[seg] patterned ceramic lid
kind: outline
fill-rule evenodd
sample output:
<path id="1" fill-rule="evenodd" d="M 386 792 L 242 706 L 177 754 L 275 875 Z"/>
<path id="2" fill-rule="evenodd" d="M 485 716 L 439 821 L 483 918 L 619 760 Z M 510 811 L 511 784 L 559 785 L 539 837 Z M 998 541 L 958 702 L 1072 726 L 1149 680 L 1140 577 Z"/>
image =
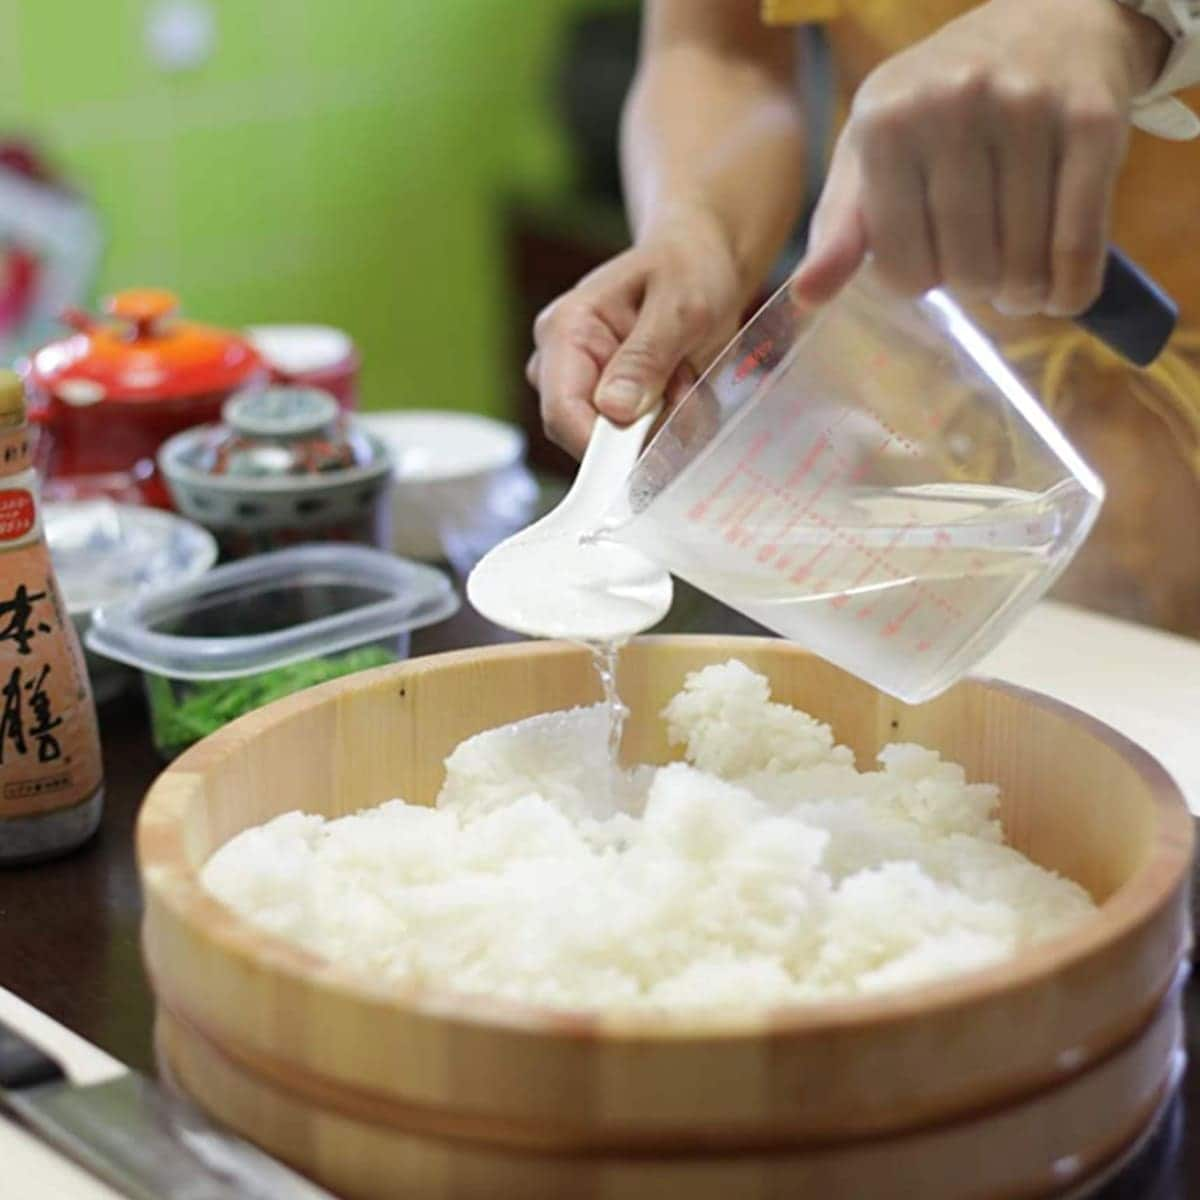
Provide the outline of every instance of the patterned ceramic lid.
<path id="1" fill-rule="evenodd" d="M 248 478 L 321 475 L 371 465 L 378 456 L 370 440 L 343 416 L 333 396 L 316 389 L 297 387 L 274 387 L 238 393 L 225 404 L 222 414 L 224 426 L 212 430 L 192 462 L 195 467 L 210 474 Z"/>

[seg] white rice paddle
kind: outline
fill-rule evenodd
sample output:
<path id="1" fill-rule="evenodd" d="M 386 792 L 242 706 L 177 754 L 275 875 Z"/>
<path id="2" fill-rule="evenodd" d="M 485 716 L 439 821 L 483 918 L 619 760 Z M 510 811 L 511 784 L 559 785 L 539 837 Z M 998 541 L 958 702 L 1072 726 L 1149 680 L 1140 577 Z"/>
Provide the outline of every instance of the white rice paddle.
<path id="1" fill-rule="evenodd" d="M 526 635 L 600 643 L 621 641 L 653 626 L 665 616 L 673 600 L 671 575 L 638 551 L 598 533 L 617 492 L 639 456 L 647 432 L 657 416 L 657 407 L 627 427 L 617 427 L 602 417 L 598 419 L 573 485 L 561 503 L 547 516 L 493 548 L 472 571 L 467 582 L 467 597 L 476 610 L 495 624 Z"/>

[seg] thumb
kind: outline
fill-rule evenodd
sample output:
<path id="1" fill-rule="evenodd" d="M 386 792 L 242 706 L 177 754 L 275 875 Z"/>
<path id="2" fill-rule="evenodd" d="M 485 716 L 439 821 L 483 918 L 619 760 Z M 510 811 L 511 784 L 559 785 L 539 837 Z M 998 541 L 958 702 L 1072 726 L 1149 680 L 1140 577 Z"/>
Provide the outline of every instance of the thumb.
<path id="1" fill-rule="evenodd" d="M 594 405 L 601 413 L 619 423 L 628 423 L 643 414 L 660 401 L 669 380 L 695 341 L 700 322 L 688 306 L 651 290 L 647 295 L 634 327 L 610 360 L 596 388 Z"/>
<path id="2" fill-rule="evenodd" d="M 802 307 L 818 306 L 832 299 L 850 279 L 864 260 L 868 247 L 868 238 L 860 201 L 860 169 L 854 153 L 842 143 L 836 153 L 811 225 L 807 252 L 792 278 L 791 295 Z"/>

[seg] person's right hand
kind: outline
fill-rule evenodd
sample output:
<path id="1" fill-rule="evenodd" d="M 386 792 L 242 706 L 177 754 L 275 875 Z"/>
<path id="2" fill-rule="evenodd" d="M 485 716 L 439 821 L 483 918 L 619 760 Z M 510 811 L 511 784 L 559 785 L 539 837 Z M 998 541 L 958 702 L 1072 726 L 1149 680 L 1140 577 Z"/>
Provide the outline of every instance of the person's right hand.
<path id="1" fill-rule="evenodd" d="M 812 307 L 830 301 L 871 253 L 878 277 L 902 293 L 916 295 L 940 285 L 1013 316 L 1076 316 L 1097 299 L 1103 281 L 1113 193 L 1127 144 L 1129 104 L 1156 79 L 1170 44 L 1156 23 L 1120 4 L 1082 0 L 987 0 L 876 68 L 857 91 L 847 123 L 840 134 L 810 230 L 809 251 L 792 280 L 795 298 Z"/>
<path id="2" fill-rule="evenodd" d="M 577 458 L 583 454 L 598 411 L 618 424 L 626 424 L 654 406 L 660 397 L 670 406 L 694 383 L 697 369 L 704 367 L 736 330 L 746 297 L 733 252 L 718 220 L 702 212 L 675 213 L 642 236 L 632 248 L 597 269 L 541 312 L 534 326 L 535 350 L 526 368 L 527 379 L 539 391 L 542 420 L 549 438 Z"/>

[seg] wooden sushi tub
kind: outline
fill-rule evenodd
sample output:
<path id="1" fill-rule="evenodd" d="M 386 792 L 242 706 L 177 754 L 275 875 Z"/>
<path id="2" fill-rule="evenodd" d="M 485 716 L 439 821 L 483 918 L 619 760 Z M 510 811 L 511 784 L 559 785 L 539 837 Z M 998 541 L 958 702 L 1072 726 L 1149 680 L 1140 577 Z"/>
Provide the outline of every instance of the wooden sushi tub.
<path id="1" fill-rule="evenodd" d="M 965 765 L 969 777 L 999 782 L 1008 839 L 1034 859 L 1081 882 L 1103 905 L 1095 920 L 1002 966 L 892 995 L 774 1012 L 702 1032 L 660 1019 L 553 1013 L 477 997 L 386 991 L 251 927 L 201 889 L 198 872 L 210 853 L 241 830 L 294 808 L 337 816 L 400 796 L 429 804 L 441 784 L 443 759 L 463 737 L 502 723 L 600 697 L 589 654 L 556 644 L 521 644 L 413 660 L 288 699 L 240 721 L 181 757 L 151 789 L 137 838 L 146 899 L 145 952 L 157 997 L 159 1048 L 171 1073 L 209 1111 L 341 1194 L 356 1198 L 618 1198 L 917 1197 L 924 1200 L 1051 1196 L 1094 1177 L 1135 1142 L 1172 1087 L 1181 1061 L 1179 981 L 1190 953 L 1188 890 L 1194 826 L 1178 788 L 1150 757 L 1107 727 L 1059 703 L 1005 684 L 972 681 L 919 708 L 907 708 L 785 642 L 767 639 L 662 637 L 639 640 L 623 652 L 619 687 L 632 710 L 624 750 L 631 760 L 664 762 L 670 757 L 658 713 L 691 669 L 735 655 L 769 677 L 775 698 L 821 716 L 865 764 L 886 741 L 918 741 Z"/>

